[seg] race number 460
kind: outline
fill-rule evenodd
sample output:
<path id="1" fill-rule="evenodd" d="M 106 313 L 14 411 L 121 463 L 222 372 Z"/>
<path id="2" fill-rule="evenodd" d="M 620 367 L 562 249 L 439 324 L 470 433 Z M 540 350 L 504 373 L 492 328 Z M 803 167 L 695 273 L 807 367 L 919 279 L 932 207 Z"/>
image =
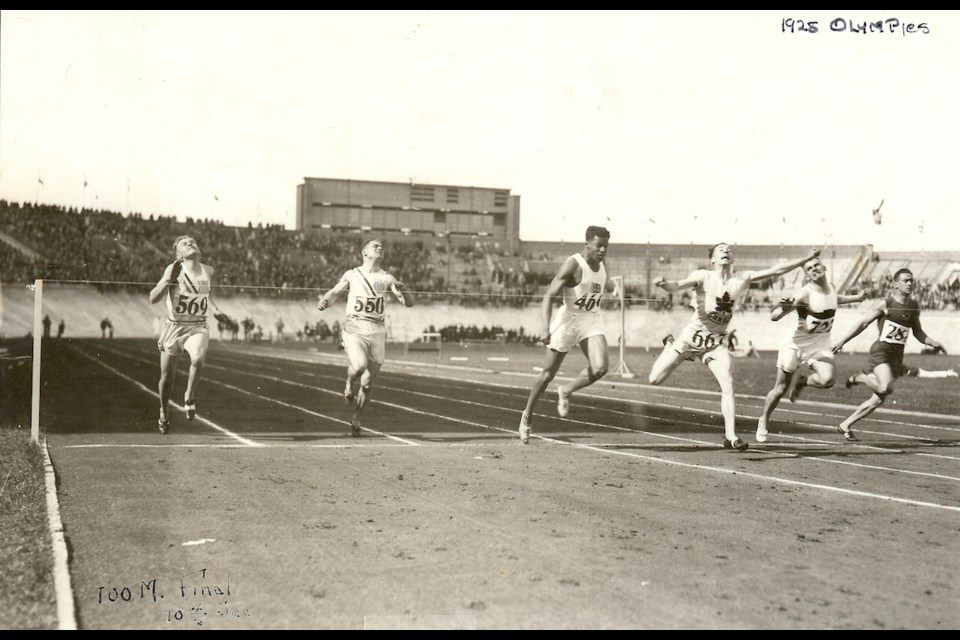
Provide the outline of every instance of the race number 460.
<path id="1" fill-rule="evenodd" d="M 589 295 L 591 296 L 584 295 L 575 302 L 575 307 L 582 310 L 591 311 L 600 304 L 601 296 L 599 295 Z"/>

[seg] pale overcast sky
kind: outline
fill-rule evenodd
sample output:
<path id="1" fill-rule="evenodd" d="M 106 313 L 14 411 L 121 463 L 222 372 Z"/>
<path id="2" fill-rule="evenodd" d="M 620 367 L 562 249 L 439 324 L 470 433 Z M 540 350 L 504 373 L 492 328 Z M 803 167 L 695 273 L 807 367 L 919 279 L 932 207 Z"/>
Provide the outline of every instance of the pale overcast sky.
<path id="1" fill-rule="evenodd" d="M 364 11 L 264 12 L 3 10 L 0 22 L 0 198 L 219 219 L 228 224 L 295 224 L 295 187 L 307 176 L 507 188 L 521 197 L 521 239 L 577 241 L 588 224 L 608 225 L 614 242 L 779 244 L 870 243 L 880 250 L 960 249 L 960 89 L 960 13 L 943 11 L 646 12 Z M 817 22 L 817 32 L 784 32 L 783 18 Z M 882 32 L 853 33 L 849 24 L 884 21 Z M 883 199 L 881 226 L 874 225 L 871 212 Z"/>

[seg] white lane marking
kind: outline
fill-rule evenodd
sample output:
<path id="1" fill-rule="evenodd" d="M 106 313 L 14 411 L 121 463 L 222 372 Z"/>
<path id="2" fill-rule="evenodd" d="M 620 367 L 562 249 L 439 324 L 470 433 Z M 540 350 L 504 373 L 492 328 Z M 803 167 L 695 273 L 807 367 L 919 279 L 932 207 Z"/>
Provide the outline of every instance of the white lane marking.
<path id="1" fill-rule="evenodd" d="M 57 606 L 58 629 L 63 630 L 76 630 L 75 606 L 69 570 L 69 554 L 60 513 L 59 503 L 56 488 L 56 476 L 45 440 L 42 447 L 49 529 L 51 536 L 54 564 L 53 571 L 55 594 Z"/>
<path id="2" fill-rule="evenodd" d="M 133 384 L 145 392 L 159 399 L 159 393 L 150 389 L 138 381 L 132 378 L 112 367 L 77 348 L 73 349 L 84 357 L 109 370 L 118 376 Z M 261 446 L 257 443 L 249 440 L 209 420 L 197 415 L 195 421 L 203 423 L 247 446 Z M 182 405 L 178 405 L 171 400 L 171 404 L 183 410 Z"/>

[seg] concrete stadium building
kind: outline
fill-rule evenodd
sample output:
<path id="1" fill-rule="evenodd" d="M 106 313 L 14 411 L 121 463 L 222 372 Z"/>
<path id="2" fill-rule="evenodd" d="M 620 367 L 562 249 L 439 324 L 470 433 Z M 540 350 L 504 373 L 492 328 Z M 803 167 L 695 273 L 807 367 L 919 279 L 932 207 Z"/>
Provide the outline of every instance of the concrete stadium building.
<path id="1" fill-rule="evenodd" d="M 466 186 L 337 179 L 305 177 L 297 189 L 297 230 L 364 233 L 371 232 L 388 236 L 424 236 L 446 238 L 453 242 L 484 240 L 499 243 L 507 252 L 517 252 L 520 247 L 519 230 L 520 196 L 511 194 L 509 189 Z"/>

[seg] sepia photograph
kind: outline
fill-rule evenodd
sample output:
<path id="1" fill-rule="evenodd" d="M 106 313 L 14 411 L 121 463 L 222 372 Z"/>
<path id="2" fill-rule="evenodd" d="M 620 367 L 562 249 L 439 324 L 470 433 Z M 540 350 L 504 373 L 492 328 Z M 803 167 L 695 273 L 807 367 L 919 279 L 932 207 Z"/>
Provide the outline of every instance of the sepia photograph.
<path id="1" fill-rule="evenodd" d="M 723 630 L 960 629 L 960 162 L 959 13 L 945 10 L 638 11 L 586 10 L 1 10 L 0 15 L 0 629 L 127 630 Z"/>

